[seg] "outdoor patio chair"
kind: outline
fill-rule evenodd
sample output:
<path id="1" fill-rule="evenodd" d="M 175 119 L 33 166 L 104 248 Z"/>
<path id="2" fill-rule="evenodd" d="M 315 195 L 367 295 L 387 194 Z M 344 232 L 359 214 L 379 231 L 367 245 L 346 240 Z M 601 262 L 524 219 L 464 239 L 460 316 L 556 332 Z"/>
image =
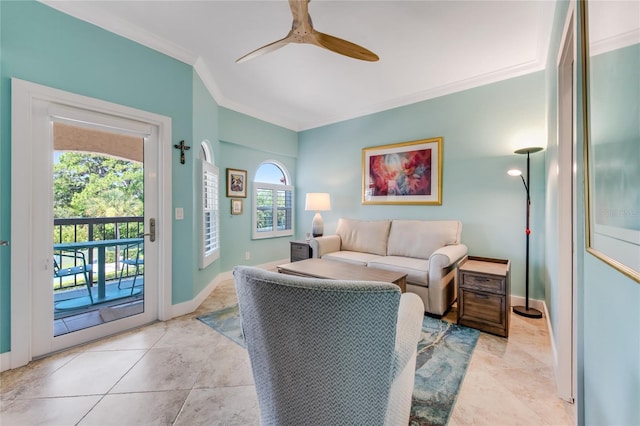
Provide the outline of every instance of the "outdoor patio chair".
<path id="1" fill-rule="evenodd" d="M 91 282 L 89 278 L 89 272 L 92 271 L 92 265 L 87 263 L 83 252 L 77 251 L 67 252 L 61 251 L 53 257 L 54 274 L 54 278 L 59 278 L 76 275 L 84 275 L 86 285 L 92 305 L 94 303 L 91 288 Z M 63 258 L 73 259 L 73 266 L 69 267 L 64 267 Z"/>
<path id="2" fill-rule="evenodd" d="M 122 265 L 118 282 L 118 289 L 122 289 L 121 287 L 123 276 L 125 271 L 125 267 L 131 266 L 135 267 L 135 273 L 131 287 L 131 294 L 132 296 L 136 285 L 136 281 L 139 274 L 140 267 L 144 265 L 144 243 L 137 243 L 126 246 L 123 252 L 123 258 L 121 261 Z M 135 255 L 131 254 L 135 251 Z"/>

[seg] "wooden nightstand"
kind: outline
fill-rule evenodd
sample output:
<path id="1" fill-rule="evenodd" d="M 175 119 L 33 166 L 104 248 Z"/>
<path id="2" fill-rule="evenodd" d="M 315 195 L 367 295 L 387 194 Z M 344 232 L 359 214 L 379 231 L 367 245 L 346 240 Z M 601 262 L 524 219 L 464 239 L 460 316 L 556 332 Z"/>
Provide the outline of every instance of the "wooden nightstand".
<path id="1" fill-rule="evenodd" d="M 299 261 L 311 258 L 312 254 L 311 253 L 311 249 L 308 241 L 290 241 L 290 261 L 293 262 Z"/>
<path id="2" fill-rule="evenodd" d="M 487 332 L 508 338 L 510 319 L 510 260 L 495 259 L 471 256 L 467 256 L 460 263 L 458 269 L 458 313 L 457 320 L 458 324 L 475 328 Z"/>

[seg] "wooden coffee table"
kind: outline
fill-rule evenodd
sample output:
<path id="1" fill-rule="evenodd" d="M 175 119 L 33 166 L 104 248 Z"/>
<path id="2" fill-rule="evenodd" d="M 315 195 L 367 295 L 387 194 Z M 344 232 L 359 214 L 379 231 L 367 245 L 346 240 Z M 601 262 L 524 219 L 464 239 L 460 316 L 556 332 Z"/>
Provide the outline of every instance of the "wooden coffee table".
<path id="1" fill-rule="evenodd" d="M 277 266 L 278 272 L 291 275 L 320 278 L 326 279 L 368 281 L 388 282 L 398 285 L 403 293 L 406 291 L 406 273 L 391 271 L 363 266 L 355 265 L 344 262 L 313 258 L 305 260 Z"/>

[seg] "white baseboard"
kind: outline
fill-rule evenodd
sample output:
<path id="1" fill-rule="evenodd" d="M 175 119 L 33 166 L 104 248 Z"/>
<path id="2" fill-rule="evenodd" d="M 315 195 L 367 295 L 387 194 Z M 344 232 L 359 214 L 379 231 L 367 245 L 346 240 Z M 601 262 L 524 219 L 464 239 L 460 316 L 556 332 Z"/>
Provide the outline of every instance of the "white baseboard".
<path id="1" fill-rule="evenodd" d="M 172 305 L 171 304 L 169 315 L 165 320 L 169 320 L 173 318 L 191 313 L 196 310 L 201 303 L 205 300 L 218 285 L 222 282 L 232 278 L 232 274 L 230 270 L 219 274 L 194 298 L 188 301 Z"/>
<path id="2" fill-rule="evenodd" d="M 546 303 L 543 302 L 544 307 L 544 311 L 543 311 L 545 319 L 546 319 L 547 327 L 551 344 L 552 348 L 553 359 L 557 361 L 557 349 L 555 345 L 555 340 L 553 330 L 551 325 L 550 318 L 548 310 Z"/>
<path id="3" fill-rule="evenodd" d="M 227 271 L 219 274 L 192 300 L 174 305 L 170 306 L 169 319 L 173 318 L 194 312 L 219 284 L 225 281 L 233 278 L 232 271 Z M 11 351 L 0 354 L 0 372 L 1 372 L 11 369 Z M 259 265 L 256 265 L 256 267 L 268 270 L 274 270 L 277 266 L 285 263 L 289 263 L 289 259 L 283 259 Z"/>
<path id="4" fill-rule="evenodd" d="M 558 355 L 557 348 L 555 343 L 555 339 L 552 326 L 551 325 L 550 319 L 547 307 L 545 302 L 544 307 L 544 315 L 546 319 L 547 327 L 548 332 L 551 346 L 552 353 L 553 367 L 556 379 L 556 383 L 558 379 L 557 375 L 558 369 Z"/>
<path id="5" fill-rule="evenodd" d="M 0 372 L 2 372 L 10 369 L 11 367 L 11 351 L 0 354 Z"/>
<path id="6" fill-rule="evenodd" d="M 188 314 L 194 312 L 220 283 L 233 278 L 232 271 L 227 271 L 217 275 L 214 280 L 209 283 L 194 299 L 171 306 L 170 315 L 169 319 Z M 290 262 L 288 258 L 276 261 L 254 266 L 262 269 L 271 270 L 275 269 L 279 265 Z"/>
<path id="7" fill-rule="evenodd" d="M 545 302 L 544 300 L 530 299 L 529 300 L 529 307 L 536 309 L 542 312 L 544 317 L 548 318 L 548 313 L 546 309 Z M 527 303 L 525 297 L 511 295 L 511 306 L 523 306 Z"/>

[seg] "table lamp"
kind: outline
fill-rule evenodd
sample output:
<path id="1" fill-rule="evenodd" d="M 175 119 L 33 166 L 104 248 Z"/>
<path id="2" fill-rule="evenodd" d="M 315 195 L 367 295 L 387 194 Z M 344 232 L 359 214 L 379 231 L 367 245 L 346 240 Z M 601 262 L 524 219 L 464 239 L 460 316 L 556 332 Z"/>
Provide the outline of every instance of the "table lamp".
<path id="1" fill-rule="evenodd" d="M 331 210 L 330 193 L 306 193 L 305 211 L 316 211 L 312 223 L 312 233 L 313 237 L 322 236 L 323 234 L 323 220 L 320 214 L 320 211 L 327 211 Z"/>
<path id="2" fill-rule="evenodd" d="M 529 307 L 529 253 L 530 223 L 530 188 L 529 184 L 530 172 L 530 154 L 540 151 L 544 148 L 538 147 L 532 147 L 528 148 L 524 148 L 514 151 L 515 154 L 527 154 L 527 175 L 526 182 L 520 170 L 513 169 L 508 171 L 509 176 L 520 176 L 524 185 L 526 192 L 526 227 L 525 231 L 526 237 L 526 258 L 525 281 L 525 290 L 526 294 L 525 299 L 525 306 L 514 306 L 513 311 L 519 315 L 531 318 L 541 318 L 542 314 L 539 310 Z"/>

